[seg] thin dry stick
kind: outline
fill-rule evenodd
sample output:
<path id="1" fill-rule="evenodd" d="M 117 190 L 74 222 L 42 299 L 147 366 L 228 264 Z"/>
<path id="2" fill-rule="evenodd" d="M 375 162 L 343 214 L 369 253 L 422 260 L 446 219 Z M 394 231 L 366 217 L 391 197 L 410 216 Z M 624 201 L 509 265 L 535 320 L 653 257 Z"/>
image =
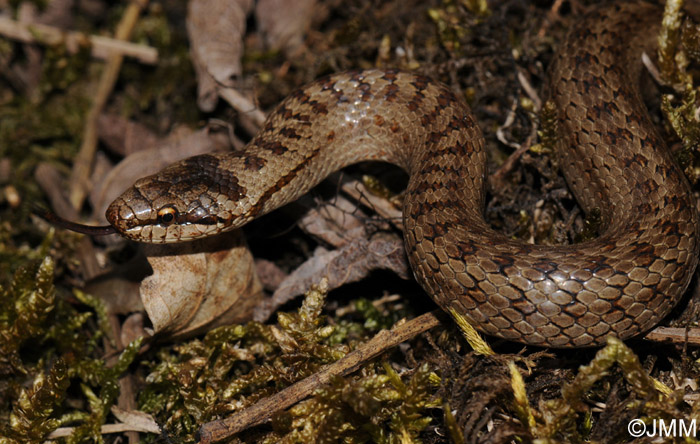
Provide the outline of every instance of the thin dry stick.
<path id="1" fill-rule="evenodd" d="M 199 437 L 201 444 L 207 444 L 221 441 L 245 429 L 262 423 L 268 419 L 275 413 L 289 407 L 310 395 L 318 388 L 329 383 L 334 376 L 341 375 L 346 375 L 356 370 L 363 364 L 379 355 L 385 351 L 422 333 L 441 324 L 436 314 L 442 312 L 434 311 L 422 315 L 409 321 L 395 325 L 391 330 L 384 330 L 359 348 L 332 364 L 328 365 L 315 374 L 279 392 L 228 418 L 207 423 L 200 428 Z"/>
<path id="2" fill-rule="evenodd" d="M 491 179 L 497 183 L 503 181 L 506 175 L 512 171 L 524 153 L 526 153 L 531 147 L 536 135 L 537 126 L 535 124 L 526 140 L 517 148 L 495 172 L 491 174 Z"/>
<path id="3" fill-rule="evenodd" d="M 559 11 L 564 0 L 555 0 L 555 1 L 547 15 L 547 19 L 542 25 L 537 34 L 537 37 L 540 38 L 544 37 L 547 29 L 554 20 L 558 17 Z"/>
<path id="4" fill-rule="evenodd" d="M 101 425 L 100 432 L 102 435 L 116 433 L 133 432 L 137 432 L 159 434 L 162 432 L 154 421 L 151 427 L 137 425 L 118 423 Z M 75 431 L 76 427 L 59 427 L 52 432 L 45 438 L 50 439 L 54 439 L 71 436 Z"/>
<path id="5" fill-rule="evenodd" d="M 88 35 L 79 32 L 67 31 L 51 26 L 40 24 L 25 24 L 0 16 L 0 34 L 8 38 L 26 43 L 38 43 L 51 46 L 65 45 L 69 52 L 76 53 L 82 46 L 90 46 L 92 56 L 101 59 L 107 59 L 113 54 L 118 53 L 127 57 L 132 57 L 145 64 L 157 64 L 158 56 L 157 49 L 149 46 L 122 41 L 107 37 L 101 36 Z"/>
<path id="6" fill-rule="evenodd" d="M 667 342 L 683 344 L 700 345 L 700 328 L 688 328 L 666 327 L 657 327 L 644 336 L 644 339 L 656 342 Z"/>
<path id="7" fill-rule="evenodd" d="M 375 195 L 360 181 L 353 180 L 345 183 L 341 186 L 342 191 L 346 193 L 354 199 L 361 203 L 370 207 L 379 215 L 387 220 L 399 229 L 403 230 L 402 217 L 402 211 L 396 207 L 384 197 Z"/>
<path id="8" fill-rule="evenodd" d="M 218 91 L 219 96 L 225 100 L 235 109 L 239 112 L 248 116 L 249 116 L 258 127 L 262 127 L 266 117 L 264 112 L 258 109 L 254 103 L 235 89 L 231 88 L 220 87 Z"/>
<path id="9" fill-rule="evenodd" d="M 86 118 L 82 144 L 70 177 L 70 201 L 74 208 L 80 208 L 86 196 L 89 185 L 90 168 L 92 164 L 97 145 L 97 137 L 96 122 L 110 95 L 116 82 L 123 60 L 123 54 L 113 54 L 108 60 L 104 68 L 93 104 Z M 115 40 L 128 40 L 142 10 L 147 4 L 149 0 L 137 0 L 131 2 L 127 8 L 115 32 Z"/>

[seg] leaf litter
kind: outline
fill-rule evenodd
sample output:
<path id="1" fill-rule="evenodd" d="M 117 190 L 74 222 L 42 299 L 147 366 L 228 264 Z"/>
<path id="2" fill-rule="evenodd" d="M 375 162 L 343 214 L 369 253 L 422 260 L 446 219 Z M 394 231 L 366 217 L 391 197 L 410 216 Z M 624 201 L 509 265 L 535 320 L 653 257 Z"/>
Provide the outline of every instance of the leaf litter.
<path id="1" fill-rule="evenodd" d="M 434 308 L 417 286 L 408 283 L 393 212 L 372 203 L 353 208 L 337 190 L 347 188 L 329 182 L 314 191 L 329 203 L 291 206 L 245 229 L 257 263 L 248 262 L 248 270 L 270 268 L 277 290 L 268 323 L 245 320 L 179 341 L 150 335 L 137 340 L 121 331 L 154 333 L 154 325 L 129 298 L 112 305 L 101 300 L 103 289 L 89 280 L 109 270 L 128 270 L 136 247 L 115 239 L 92 241 L 48 227 L 28 214 L 30 202 L 62 202 L 71 218 L 90 214 L 88 207 L 71 208 L 68 177 L 83 139 L 84 126 L 102 66 L 85 45 L 68 50 L 64 45 L 0 39 L 3 83 L 0 87 L 0 338 L 0 400 L 0 442 L 40 442 L 49 438 L 71 442 L 130 440 L 194 442 L 202 425 L 250 412 L 248 408 L 328 370 L 328 377 L 291 407 L 272 411 L 233 438 L 239 442 L 512 442 L 632 442 L 625 428 L 631 418 L 697 420 L 697 349 L 692 345 L 662 345 L 636 340 L 624 345 L 614 340 L 601 350 L 543 352 L 492 340 L 496 355 L 475 355 L 448 317 L 431 318 L 431 330 L 364 363 L 346 375 L 333 365 L 369 345 L 382 329 L 415 327 L 400 320 Z M 177 127 L 203 128 L 203 121 L 226 123 L 216 137 L 237 148 L 259 128 L 261 116 L 295 88 L 321 75 L 346 69 L 388 66 L 414 69 L 446 82 L 472 105 L 486 134 L 493 169 L 538 129 L 541 141 L 520 152 L 513 166 L 493 184 L 486 212 L 492 224 L 510 235 L 539 243 L 572 242 L 579 233 L 598 231 L 595 222 L 584 220 L 568 195 L 545 144 L 552 127 L 545 113 L 538 116 L 529 87 L 540 88 L 549 56 L 569 24 L 588 2 L 555 3 L 505 2 L 488 4 L 476 1 L 299 1 L 288 15 L 278 2 L 192 2 L 145 2 L 132 32 L 132 43 L 158 50 L 158 63 L 152 67 L 127 58 L 96 122 L 102 159 L 92 184 L 122 188 L 129 173 L 141 175 L 133 166 L 111 171 L 111 163 L 157 164 L 152 156 L 137 157 L 148 148 L 164 163 L 178 146 L 223 146 L 201 130 L 185 143 L 174 137 Z M 679 85 L 681 93 L 664 99 L 662 107 L 681 147 L 676 151 L 691 179 L 697 169 L 696 98 L 685 73 L 695 62 L 697 32 L 689 23 L 670 31 L 669 42 L 681 41 L 686 55 L 660 64 L 662 74 Z M 111 35 L 129 8 L 100 0 L 0 3 L 2 17 L 95 35 Z M 399 191 L 404 179 L 391 170 L 367 164 L 346 170 L 349 176 L 369 175 Z M 312 209 L 299 229 L 280 234 L 305 206 Z M 106 188 L 90 202 L 95 211 L 109 201 Z M 117 399 L 126 379 L 135 388 L 129 400 Z M 378 240 L 379 257 L 360 243 Z M 143 135 L 130 140 L 126 129 L 136 124 Z M 376 268 L 389 268 L 402 278 L 390 280 Z M 306 294 L 298 309 L 291 305 L 298 294 Z M 133 151 L 107 151 L 136 145 L 149 140 Z M 101 210 L 86 219 L 100 224 Z M 174 273 L 152 266 L 168 280 Z M 698 292 L 691 288 L 690 313 Z M 698 318 L 682 314 L 686 326 Z M 86 282 L 97 291 L 79 292 Z M 312 287 L 326 276 L 325 287 Z M 191 30 L 198 20 L 199 38 Z M 225 12 L 238 6 L 240 15 Z M 116 434 L 106 432 L 121 424 Z"/>

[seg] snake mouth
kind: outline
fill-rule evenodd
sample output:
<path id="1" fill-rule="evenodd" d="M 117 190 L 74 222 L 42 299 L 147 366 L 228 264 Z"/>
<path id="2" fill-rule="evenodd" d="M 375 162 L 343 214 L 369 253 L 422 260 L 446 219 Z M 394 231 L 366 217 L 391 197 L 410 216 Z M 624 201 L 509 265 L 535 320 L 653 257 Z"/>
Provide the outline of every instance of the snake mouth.
<path id="1" fill-rule="evenodd" d="M 135 226 L 120 232 L 121 235 L 131 240 L 144 243 L 160 244 L 186 242 L 209 237 L 222 231 L 217 225 L 187 223 L 185 224 L 176 224 L 167 226 L 160 224 L 148 224 Z"/>

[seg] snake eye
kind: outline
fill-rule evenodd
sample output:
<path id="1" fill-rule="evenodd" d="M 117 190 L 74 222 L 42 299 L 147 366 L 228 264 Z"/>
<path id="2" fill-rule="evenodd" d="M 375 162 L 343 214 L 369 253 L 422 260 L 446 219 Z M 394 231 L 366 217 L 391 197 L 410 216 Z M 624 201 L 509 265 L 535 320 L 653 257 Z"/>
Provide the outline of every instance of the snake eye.
<path id="1" fill-rule="evenodd" d="M 157 214 L 158 222 L 166 226 L 170 225 L 175 222 L 178 213 L 176 209 L 170 206 L 166 206 L 159 209 Z"/>

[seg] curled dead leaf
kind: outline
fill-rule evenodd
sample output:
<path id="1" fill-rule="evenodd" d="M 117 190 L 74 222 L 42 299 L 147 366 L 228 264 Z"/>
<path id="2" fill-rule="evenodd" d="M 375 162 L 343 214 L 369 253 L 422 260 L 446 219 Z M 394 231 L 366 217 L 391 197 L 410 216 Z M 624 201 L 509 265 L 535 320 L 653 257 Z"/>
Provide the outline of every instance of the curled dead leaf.
<path id="1" fill-rule="evenodd" d="M 136 152 L 151 148 L 159 144 L 161 140 L 157 135 L 146 126 L 138 122 L 130 120 L 116 114 L 102 114 L 97 120 L 97 129 L 99 138 L 111 151 L 126 157 Z"/>
<path id="2" fill-rule="evenodd" d="M 274 291 L 288 275 L 288 274 L 273 262 L 265 259 L 258 258 L 256 261 L 256 271 L 265 290 Z"/>
<path id="3" fill-rule="evenodd" d="M 326 203 L 310 210 L 299 222 L 300 228 L 306 232 L 322 240 L 327 243 L 336 247 L 341 247 L 359 238 L 366 237 L 367 233 L 365 222 L 369 217 L 356 207 L 358 206 L 341 196 L 337 196 L 331 203 Z"/>
<path id="4" fill-rule="evenodd" d="M 303 42 L 304 34 L 308 31 L 316 4 L 316 0 L 259 0 L 256 5 L 255 14 L 259 30 L 263 36 L 268 47 L 272 49 L 280 49 L 288 53 L 294 53 Z"/>
<path id="5" fill-rule="evenodd" d="M 231 86 L 232 77 L 240 75 L 242 70 L 241 63 L 241 58 L 243 54 L 243 39 L 246 29 L 246 17 L 252 6 L 254 0 L 233 0 L 229 1 L 211 0 L 191 0 L 188 6 L 187 23 L 187 28 L 190 41 L 190 50 L 198 81 L 198 106 L 205 111 L 212 111 L 216 105 L 218 98 L 217 93 L 218 85 Z"/>
<path id="6" fill-rule="evenodd" d="M 329 288 L 334 289 L 348 283 L 356 282 L 364 278 L 374 269 L 389 269 L 405 280 L 411 276 L 402 239 L 398 235 L 387 232 L 372 232 L 378 229 L 389 229 L 389 224 L 378 219 L 370 226 L 367 222 L 371 219 L 353 203 L 338 195 L 331 203 L 325 203 L 311 210 L 300 220 L 299 225 L 304 231 L 336 248 L 332 251 L 322 247 L 317 248 L 312 256 L 282 280 L 270 299 L 259 305 L 255 311 L 255 321 L 265 321 L 280 306 L 297 296 L 302 294 L 312 285 L 323 278 L 327 278 Z"/>
<path id="7" fill-rule="evenodd" d="M 256 273 L 253 258 L 240 231 L 233 231 L 216 237 L 180 244 L 144 245 L 144 251 L 155 273 L 143 280 L 140 288 L 142 301 L 156 332 L 165 332 L 177 337 L 190 336 L 221 325 L 244 322 L 251 319 L 253 310 L 262 298 L 262 287 Z"/>
<path id="8" fill-rule="evenodd" d="M 115 417 L 122 423 L 131 426 L 130 430 L 154 433 L 155 434 L 160 434 L 161 432 L 160 428 L 152 415 L 148 414 L 148 413 L 136 410 L 125 410 L 113 405 L 110 410 Z"/>
<path id="9" fill-rule="evenodd" d="M 327 277 L 329 289 L 337 288 L 345 284 L 359 281 L 364 278 L 372 271 L 376 269 L 388 269 L 394 272 L 404 279 L 410 279 L 409 266 L 405 255 L 403 241 L 398 235 L 387 233 L 378 233 L 370 239 L 364 238 L 358 238 L 338 249 L 329 251 L 321 247 L 316 249 L 313 256 L 306 261 L 284 279 L 271 298 L 257 307 L 255 311 L 255 320 L 265 321 L 277 307 L 302 294 L 312 285 Z"/>
<path id="10" fill-rule="evenodd" d="M 120 335 L 121 344 L 129 344 L 140 337 L 147 337 L 148 334 L 144 326 L 145 322 L 145 315 L 141 312 L 137 312 L 129 315 L 122 324 Z"/>

